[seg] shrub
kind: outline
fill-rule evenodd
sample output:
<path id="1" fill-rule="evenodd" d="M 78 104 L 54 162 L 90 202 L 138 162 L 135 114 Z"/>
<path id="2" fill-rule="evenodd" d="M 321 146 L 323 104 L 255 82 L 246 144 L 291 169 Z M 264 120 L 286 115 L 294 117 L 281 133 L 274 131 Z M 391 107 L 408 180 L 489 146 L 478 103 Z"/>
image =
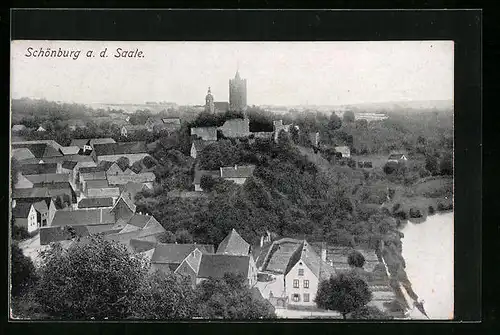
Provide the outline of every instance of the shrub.
<path id="1" fill-rule="evenodd" d="M 13 240 L 20 241 L 30 238 L 30 235 L 25 227 L 20 227 L 16 225 L 13 225 L 12 228 L 12 238 Z"/>
<path id="2" fill-rule="evenodd" d="M 363 267 L 365 263 L 365 259 L 363 255 L 358 251 L 354 251 L 350 253 L 348 257 L 348 263 L 349 265 L 357 268 L 361 268 Z"/>
<path id="3" fill-rule="evenodd" d="M 421 218 L 422 216 L 422 215 L 419 209 L 417 209 L 411 208 L 409 212 L 409 216 L 412 218 Z"/>
<path id="4" fill-rule="evenodd" d="M 392 319 L 392 317 L 384 312 L 373 306 L 363 306 L 355 311 L 351 314 L 350 318 L 354 319 L 371 320 L 385 320 Z"/>
<path id="5" fill-rule="evenodd" d="M 431 204 L 428 208 L 428 213 L 429 215 L 433 215 L 435 212 L 435 210 L 433 206 Z"/>
<path id="6" fill-rule="evenodd" d="M 408 215 L 405 211 L 401 210 L 401 211 L 396 212 L 392 215 L 396 218 L 402 220 L 406 220 L 408 219 Z"/>

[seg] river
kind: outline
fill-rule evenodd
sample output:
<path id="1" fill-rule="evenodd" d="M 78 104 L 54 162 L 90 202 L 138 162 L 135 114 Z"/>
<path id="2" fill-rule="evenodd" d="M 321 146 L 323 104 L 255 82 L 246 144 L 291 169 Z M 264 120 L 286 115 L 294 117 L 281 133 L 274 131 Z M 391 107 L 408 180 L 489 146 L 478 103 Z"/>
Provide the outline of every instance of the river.
<path id="1" fill-rule="evenodd" d="M 401 231 L 404 233 L 402 253 L 406 263 L 406 272 L 414 290 L 420 300 L 425 300 L 424 307 L 430 319 L 453 319 L 454 293 L 454 231 L 453 212 L 441 214 L 437 214 L 427 217 L 426 221 L 417 224 L 409 222 Z M 428 319 L 415 308 L 410 313 L 411 319 Z"/>

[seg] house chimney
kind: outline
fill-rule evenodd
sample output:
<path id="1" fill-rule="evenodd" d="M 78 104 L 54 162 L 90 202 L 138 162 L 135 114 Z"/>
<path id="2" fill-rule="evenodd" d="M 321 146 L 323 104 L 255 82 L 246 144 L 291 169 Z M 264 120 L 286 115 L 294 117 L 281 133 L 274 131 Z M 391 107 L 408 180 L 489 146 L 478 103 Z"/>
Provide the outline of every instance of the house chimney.
<path id="1" fill-rule="evenodd" d="M 16 206 L 16 201 L 14 198 L 12 201 L 12 208 L 15 208 Z"/>
<path id="2" fill-rule="evenodd" d="M 326 248 L 322 248 L 321 254 L 321 258 L 323 262 L 326 262 L 326 254 L 327 256 Z"/>
<path id="3" fill-rule="evenodd" d="M 260 247 L 263 247 L 264 241 L 264 236 L 261 236 L 260 243 Z"/>
<path id="4" fill-rule="evenodd" d="M 237 168 L 237 164 L 235 164 L 234 169 L 237 170 L 238 166 Z"/>

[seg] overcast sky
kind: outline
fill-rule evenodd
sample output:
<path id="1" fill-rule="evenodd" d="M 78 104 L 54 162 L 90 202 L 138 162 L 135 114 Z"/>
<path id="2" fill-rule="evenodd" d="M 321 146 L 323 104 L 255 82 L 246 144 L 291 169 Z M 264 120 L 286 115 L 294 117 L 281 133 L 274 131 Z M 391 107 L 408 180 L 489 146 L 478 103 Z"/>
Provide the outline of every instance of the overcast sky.
<path id="1" fill-rule="evenodd" d="M 247 101 L 249 105 L 296 105 L 300 104 L 337 105 L 374 102 L 432 100 L 453 100 L 453 41 L 363 42 L 88 42 L 66 41 L 12 41 L 11 92 L 13 98 L 27 97 L 61 101 L 85 103 L 143 103 L 147 101 L 167 101 L 182 104 L 204 104 L 204 99 L 209 85 L 216 101 L 228 101 L 228 79 L 233 78 L 238 67 L 241 77 L 247 79 Z M 60 58 L 28 57 L 28 47 L 58 50 L 82 50 L 77 60 Z M 118 46 L 124 49 L 141 49 L 145 57 L 128 59 L 113 57 Z M 85 58 L 85 52 L 90 49 L 100 51 L 107 47 L 108 58 Z"/>

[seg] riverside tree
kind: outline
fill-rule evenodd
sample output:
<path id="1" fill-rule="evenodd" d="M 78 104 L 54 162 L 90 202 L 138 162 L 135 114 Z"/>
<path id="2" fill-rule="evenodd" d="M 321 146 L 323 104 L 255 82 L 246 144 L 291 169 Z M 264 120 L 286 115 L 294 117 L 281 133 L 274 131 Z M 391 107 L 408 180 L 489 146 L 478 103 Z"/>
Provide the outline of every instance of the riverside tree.
<path id="1" fill-rule="evenodd" d="M 371 300 L 372 295 L 366 282 L 358 276 L 343 274 L 338 275 L 320 283 L 315 300 L 317 306 L 324 309 L 337 311 L 342 314 L 344 320 L 347 318 L 347 314 L 356 310 L 366 305 Z"/>

